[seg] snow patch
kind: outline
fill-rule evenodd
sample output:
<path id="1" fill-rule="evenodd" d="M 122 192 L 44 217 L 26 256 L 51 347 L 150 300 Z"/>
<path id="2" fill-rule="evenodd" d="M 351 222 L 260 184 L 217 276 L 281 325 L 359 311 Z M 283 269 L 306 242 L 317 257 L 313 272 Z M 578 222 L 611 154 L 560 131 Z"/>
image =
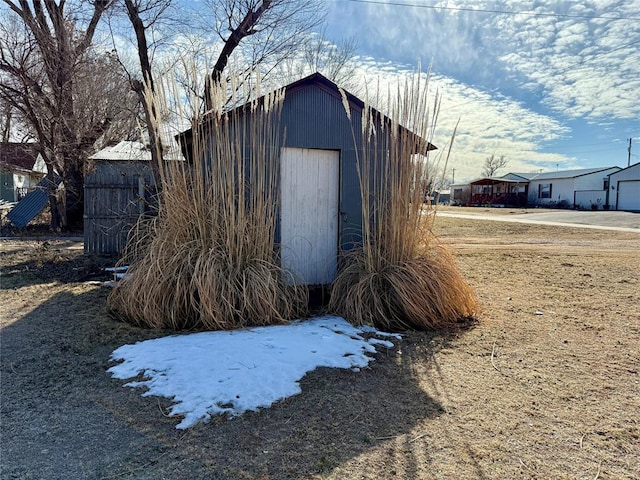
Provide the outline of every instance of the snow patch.
<path id="1" fill-rule="evenodd" d="M 244 412 L 268 407 L 277 401 L 301 393 L 299 382 L 306 373 L 318 367 L 328 367 L 350 369 L 355 372 L 368 365 L 377 346 L 390 348 L 394 345 L 391 341 L 375 337 L 400 339 L 400 335 L 381 332 L 369 327 L 355 327 L 339 317 L 326 316 L 304 321 L 297 321 L 285 326 L 273 326 L 231 331 L 208 332 L 171 336 L 122 346 L 111 353 L 112 360 L 122 362 L 108 369 L 114 378 L 126 380 L 142 374 L 143 380 L 126 383 L 126 387 L 144 387 L 148 390 L 142 396 L 160 396 L 172 399 L 174 403 L 169 414 L 185 416 L 176 428 L 186 429 L 201 421 L 207 422 L 213 415 L 227 414 L 232 417 Z"/>

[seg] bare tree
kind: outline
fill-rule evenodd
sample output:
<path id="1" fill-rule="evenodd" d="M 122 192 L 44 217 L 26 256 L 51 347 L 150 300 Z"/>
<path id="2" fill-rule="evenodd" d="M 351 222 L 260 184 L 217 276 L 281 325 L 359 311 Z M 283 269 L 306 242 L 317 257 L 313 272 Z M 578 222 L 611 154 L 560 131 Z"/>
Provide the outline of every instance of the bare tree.
<path id="1" fill-rule="evenodd" d="M 152 56 L 153 42 L 149 40 L 149 34 L 156 26 L 165 13 L 171 8 L 171 0 L 122 0 L 129 21 L 133 29 L 140 70 L 139 77 L 129 71 L 129 79 L 132 90 L 136 93 L 143 108 L 148 139 L 148 144 L 151 154 L 151 166 L 157 185 L 159 181 L 159 165 L 163 157 L 163 148 L 162 135 L 160 128 L 162 123 L 160 108 L 156 103 L 156 87 L 152 67 Z"/>
<path id="2" fill-rule="evenodd" d="M 486 158 L 485 160 L 483 169 L 481 173 L 484 177 L 493 177 L 498 169 L 505 167 L 508 163 L 508 161 L 503 154 L 499 158 L 494 154 L 490 155 L 492 156 Z"/>
<path id="3" fill-rule="evenodd" d="M 288 58 L 278 66 L 278 76 L 280 80 L 284 79 L 288 81 L 292 79 L 298 79 L 309 75 L 318 72 L 348 91 L 356 95 L 360 94 L 361 86 L 357 79 L 356 70 L 357 65 L 355 59 L 358 46 L 356 40 L 352 38 L 343 40 L 336 44 L 327 40 L 324 30 L 323 32 L 310 34 L 306 41 L 302 42 L 295 55 Z"/>
<path id="4" fill-rule="evenodd" d="M 222 42 L 223 46 L 211 72 L 210 79 L 213 83 L 219 81 L 233 53 L 243 41 L 245 45 L 242 52 L 251 67 L 263 65 L 263 73 L 274 68 L 285 59 L 296 55 L 308 33 L 323 22 L 325 17 L 323 3 L 318 0 L 208 0 L 214 16 L 214 30 Z"/>
<path id="5" fill-rule="evenodd" d="M 210 59 L 210 64 L 214 65 L 206 76 L 204 90 L 204 100 L 206 104 L 211 84 L 221 80 L 234 52 L 240 50 L 247 75 L 261 64 L 263 72 L 269 72 L 284 59 L 295 54 L 301 40 L 316 26 L 324 20 L 323 2 L 319 0 L 207 0 L 211 11 L 211 17 L 201 11 L 199 17 L 212 18 L 213 30 L 222 43 L 215 59 Z M 130 23 L 134 32 L 140 70 L 137 77 L 132 74 L 131 81 L 132 88 L 136 91 L 144 108 L 152 157 L 152 167 L 156 174 L 163 154 L 160 109 L 155 103 L 157 86 L 153 66 L 154 30 L 159 27 L 161 20 L 168 20 L 176 25 L 178 19 L 171 19 L 172 0 L 122 0 Z"/>
<path id="6" fill-rule="evenodd" d="M 0 97 L 0 140 L 4 143 L 9 142 L 11 135 L 12 124 L 13 110 L 14 110 L 12 106 L 9 102 L 5 101 Z"/>
<path id="7" fill-rule="evenodd" d="M 118 72 L 104 70 L 105 65 L 112 64 L 113 60 L 94 54 L 91 50 L 92 41 L 99 21 L 112 0 L 77 1 L 72 3 L 51 0 L 3 0 L 5 8 L 0 39 L 0 95 L 13 106 L 33 131 L 51 179 L 57 172 L 62 178 L 61 190 L 49 192 L 53 227 L 75 228 L 81 225 L 83 214 L 83 176 L 85 163 L 97 140 L 105 135 L 116 119 L 117 108 L 111 108 L 110 100 L 123 101 L 121 85 Z M 96 103 L 89 104 L 89 98 Z"/>

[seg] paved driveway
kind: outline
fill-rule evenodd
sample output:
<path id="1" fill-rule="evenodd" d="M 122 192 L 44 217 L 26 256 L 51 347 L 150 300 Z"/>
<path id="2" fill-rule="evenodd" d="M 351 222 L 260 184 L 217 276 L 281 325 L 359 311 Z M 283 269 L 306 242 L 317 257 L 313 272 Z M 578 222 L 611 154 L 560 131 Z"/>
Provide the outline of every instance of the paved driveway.
<path id="1" fill-rule="evenodd" d="M 438 215 L 457 218 L 478 219 L 522 223 L 563 226 L 622 231 L 640 233 L 640 213 L 635 213 L 619 211 L 588 211 L 562 210 L 540 213 L 492 214 L 483 209 L 475 213 L 461 213 L 446 211 L 438 211 Z"/>

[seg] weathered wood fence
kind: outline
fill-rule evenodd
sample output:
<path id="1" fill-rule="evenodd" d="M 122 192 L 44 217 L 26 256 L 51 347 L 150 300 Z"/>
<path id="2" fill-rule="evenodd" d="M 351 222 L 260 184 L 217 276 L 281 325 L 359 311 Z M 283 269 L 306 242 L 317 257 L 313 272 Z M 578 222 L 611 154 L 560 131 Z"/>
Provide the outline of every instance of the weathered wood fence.
<path id="1" fill-rule="evenodd" d="M 130 231 L 140 216 L 153 213 L 154 201 L 150 194 L 154 187 L 153 177 L 149 162 L 141 161 L 107 161 L 101 160 L 96 162 L 94 171 L 85 175 L 84 196 L 84 252 L 90 254 L 113 255 L 122 253 Z"/>

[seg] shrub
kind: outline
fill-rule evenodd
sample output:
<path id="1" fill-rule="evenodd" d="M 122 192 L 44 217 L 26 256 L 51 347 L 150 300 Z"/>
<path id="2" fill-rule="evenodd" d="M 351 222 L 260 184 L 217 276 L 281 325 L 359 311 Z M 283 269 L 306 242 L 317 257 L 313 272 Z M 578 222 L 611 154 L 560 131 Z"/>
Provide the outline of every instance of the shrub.
<path id="1" fill-rule="evenodd" d="M 115 287 L 108 300 L 108 307 L 112 313 L 138 325 L 159 328 L 182 329 L 228 329 L 285 322 L 304 313 L 307 305 L 305 288 L 289 286 L 285 280 L 288 273 L 281 270 L 274 243 L 278 199 L 279 161 L 278 138 L 280 113 L 285 91 L 276 91 L 248 105 L 255 121 L 247 122 L 245 107 L 224 111 L 227 93 L 243 90 L 221 83 L 212 92 L 211 100 L 214 110 L 193 120 L 193 165 L 182 162 L 164 162 L 160 167 L 161 185 L 157 218 L 141 222 L 134 230 L 121 263 L 130 265 L 127 277 Z"/>
<path id="2" fill-rule="evenodd" d="M 363 236 L 360 247 L 345 254 L 344 267 L 339 273 L 331 293 L 330 309 L 356 324 L 371 324 L 383 329 L 429 329 L 453 326 L 463 318 L 473 316 L 478 309 L 474 293 L 457 269 L 452 256 L 436 242 L 431 228 L 436 210 L 424 211 L 422 200 L 428 181 L 426 173 L 430 153 L 427 145 L 431 142 L 439 109 L 439 99 L 437 95 L 432 107 L 428 104 L 428 76 L 417 74 L 387 99 L 390 122 L 380 121 L 377 113 L 366 101 L 362 114 L 361 142 L 363 150 L 357 161 L 362 207 Z M 351 115 L 346 97 L 342 95 L 347 115 Z M 379 147 L 388 138 L 387 148 Z M 447 153 L 442 171 L 446 171 Z M 354 131 L 354 144 L 358 144 Z"/>

